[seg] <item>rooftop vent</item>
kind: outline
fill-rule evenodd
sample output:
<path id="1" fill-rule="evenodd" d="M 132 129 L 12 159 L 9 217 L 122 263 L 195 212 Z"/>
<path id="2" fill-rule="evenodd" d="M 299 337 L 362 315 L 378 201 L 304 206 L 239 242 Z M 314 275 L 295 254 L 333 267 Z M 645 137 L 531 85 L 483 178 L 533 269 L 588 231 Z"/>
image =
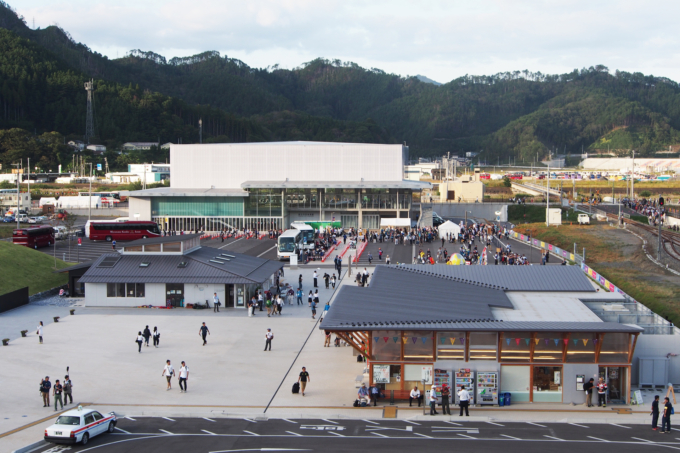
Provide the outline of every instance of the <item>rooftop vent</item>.
<path id="1" fill-rule="evenodd" d="M 151 262 L 141 262 L 139 266 L 140 268 L 144 268 L 149 267 L 150 263 Z"/>
<path id="2" fill-rule="evenodd" d="M 110 257 L 106 257 L 98 264 L 97 268 L 110 268 L 114 267 L 117 262 L 119 261 L 120 257 L 121 256 L 108 256 Z"/>
<path id="3" fill-rule="evenodd" d="M 186 261 L 182 261 L 176 266 L 179 268 L 186 268 L 188 264 L 188 262 Z"/>

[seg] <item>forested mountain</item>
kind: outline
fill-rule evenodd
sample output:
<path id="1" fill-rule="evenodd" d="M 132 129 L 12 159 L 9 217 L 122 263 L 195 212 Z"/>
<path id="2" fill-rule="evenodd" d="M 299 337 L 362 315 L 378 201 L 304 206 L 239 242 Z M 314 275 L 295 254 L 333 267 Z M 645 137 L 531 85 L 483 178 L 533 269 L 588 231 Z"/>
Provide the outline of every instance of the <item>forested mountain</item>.
<path id="1" fill-rule="evenodd" d="M 480 157 L 491 162 L 512 157 L 527 161 L 544 158 L 553 147 L 560 152 L 579 152 L 583 149 L 636 150 L 643 155 L 680 143 L 680 86 L 668 79 L 609 70 L 601 65 L 556 76 L 519 71 L 488 76 L 465 76 L 441 85 L 423 82 L 416 77 L 403 77 L 337 60 L 317 59 L 290 71 L 275 66 L 260 70 L 215 52 L 168 60 L 156 53 L 135 50 L 113 61 L 72 40 L 66 31 L 54 26 L 32 31 L 19 16 L 0 1 L 0 28 L 7 30 L 0 34 L 0 75 L 3 79 L 0 94 L 0 128 L 19 127 L 39 133 L 53 131 L 65 134 L 83 134 L 85 121 L 85 92 L 82 85 L 88 76 L 95 78 L 96 127 L 100 140 L 111 144 L 134 140 L 198 141 L 197 118 L 203 117 L 205 141 L 318 140 L 409 143 L 412 155 L 436 155 L 484 150 Z"/>

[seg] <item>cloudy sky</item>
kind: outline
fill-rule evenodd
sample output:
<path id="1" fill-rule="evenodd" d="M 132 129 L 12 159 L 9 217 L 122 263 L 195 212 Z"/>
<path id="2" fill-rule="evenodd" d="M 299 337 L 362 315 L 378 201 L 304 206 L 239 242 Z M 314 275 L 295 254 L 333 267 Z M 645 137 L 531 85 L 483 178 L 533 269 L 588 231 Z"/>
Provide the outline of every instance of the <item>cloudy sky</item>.
<path id="1" fill-rule="evenodd" d="M 131 49 L 150 50 L 170 58 L 215 50 L 255 67 L 279 66 L 292 68 L 318 57 L 355 62 L 367 68 L 377 68 L 404 76 L 421 74 L 440 82 L 446 82 L 464 74 L 485 74 L 524 69 L 546 73 L 563 73 L 574 69 L 602 64 L 610 68 L 663 76 L 680 81 L 680 51 L 677 22 L 680 15 L 680 1 L 649 0 L 645 1 L 519 0 L 432 1 L 368 0 L 192 0 L 6 0 L 31 24 L 42 28 L 56 23 L 71 33 L 74 39 L 111 58 L 121 57 Z"/>

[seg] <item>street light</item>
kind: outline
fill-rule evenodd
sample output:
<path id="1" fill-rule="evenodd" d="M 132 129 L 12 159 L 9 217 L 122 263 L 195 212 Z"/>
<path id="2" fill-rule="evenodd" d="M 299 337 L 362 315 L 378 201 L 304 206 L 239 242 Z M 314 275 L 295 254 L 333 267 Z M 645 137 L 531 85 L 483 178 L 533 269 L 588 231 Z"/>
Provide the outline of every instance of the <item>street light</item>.
<path id="1" fill-rule="evenodd" d="M 17 228 L 18 230 L 20 228 L 19 224 L 20 196 L 20 185 L 19 174 L 20 176 L 19 169 L 21 165 L 22 164 L 16 163 L 11 165 L 17 167 L 16 179 L 17 183 L 17 207 L 15 215 L 15 219 L 17 223 Z"/>
<path id="2" fill-rule="evenodd" d="M 466 209 L 465 214 L 465 221 L 464 226 L 467 227 L 467 215 L 468 213 L 472 214 L 472 211 L 467 211 Z"/>

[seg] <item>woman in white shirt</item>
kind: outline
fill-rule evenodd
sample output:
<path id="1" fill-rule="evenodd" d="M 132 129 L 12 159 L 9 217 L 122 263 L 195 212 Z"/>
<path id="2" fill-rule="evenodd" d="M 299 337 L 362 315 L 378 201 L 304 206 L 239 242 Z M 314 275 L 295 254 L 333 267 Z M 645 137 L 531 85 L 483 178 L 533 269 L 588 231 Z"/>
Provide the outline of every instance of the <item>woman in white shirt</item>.
<path id="1" fill-rule="evenodd" d="M 44 322 L 40 321 L 38 326 L 37 327 L 37 334 L 39 337 L 39 344 L 43 344 L 43 323 Z"/>
<path id="2" fill-rule="evenodd" d="M 165 376 L 167 381 L 167 386 L 166 390 L 171 390 L 171 379 L 175 372 L 170 360 L 167 360 L 164 369 L 161 376 Z"/>
<path id="3" fill-rule="evenodd" d="M 160 333 L 155 325 L 152 335 L 153 339 L 153 343 L 155 347 L 159 347 Z"/>
<path id="4" fill-rule="evenodd" d="M 139 349 L 138 350 L 139 353 L 141 353 L 141 349 L 144 339 L 144 338 L 141 331 L 139 331 L 138 334 L 137 339 L 135 340 L 138 344 Z"/>

